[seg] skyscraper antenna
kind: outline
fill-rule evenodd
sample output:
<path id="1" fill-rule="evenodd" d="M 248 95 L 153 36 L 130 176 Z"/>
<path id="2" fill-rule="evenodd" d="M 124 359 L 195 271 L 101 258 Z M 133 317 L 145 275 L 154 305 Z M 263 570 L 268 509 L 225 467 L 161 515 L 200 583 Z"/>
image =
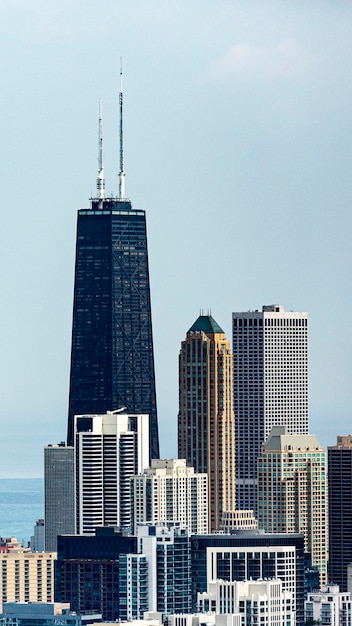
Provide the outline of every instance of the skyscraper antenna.
<path id="1" fill-rule="evenodd" d="M 123 141 L 123 101 L 122 78 L 122 57 L 120 60 L 120 91 L 119 95 L 120 117 L 120 160 L 119 183 L 119 200 L 124 200 L 125 196 L 125 179 L 124 164 Z"/>
<path id="2" fill-rule="evenodd" d="M 104 178 L 103 157 L 103 151 L 102 122 L 102 99 L 99 99 L 99 118 L 98 141 L 98 168 L 97 187 L 98 197 L 101 201 L 105 196 L 105 182 Z"/>

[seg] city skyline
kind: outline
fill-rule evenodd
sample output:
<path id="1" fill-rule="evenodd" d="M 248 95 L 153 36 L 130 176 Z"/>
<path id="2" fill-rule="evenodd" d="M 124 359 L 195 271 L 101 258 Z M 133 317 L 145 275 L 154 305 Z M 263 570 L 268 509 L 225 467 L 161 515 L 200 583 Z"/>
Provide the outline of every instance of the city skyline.
<path id="1" fill-rule="evenodd" d="M 202 307 L 210 308 L 230 338 L 232 311 L 258 308 L 263 303 L 281 303 L 287 310 L 308 311 L 310 320 L 310 428 L 325 448 L 350 430 L 351 338 L 348 317 L 351 301 L 350 279 L 351 187 L 350 179 L 351 145 L 347 134 L 352 117 L 350 69 L 352 50 L 349 32 L 352 8 L 341 3 L 298 6 L 296 2 L 240 3 L 203 4 L 201 13 L 195 3 L 166 7 L 155 1 L 147 8 L 139 1 L 132 7 L 120 7 L 108 0 L 103 10 L 95 0 L 87 8 L 75 3 L 68 13 L 63 3 L 35 1 L 29 7 L 21 0 L 5 7 L 1 28 L 4 64 L 1 72 L 5 89 L 0 111 L 5 124 L 3 138 L 2 232 L 3 238 L 1 271 L 3 302 L 0 318 L 4 359 L 1 373 L 2 427 L 7 443 L 0 465 L 0 477 L 43 474 L 42 448 L 65 439 L 67 407 L 74 262 L 74 224 L 77 210 L 94 194 L 96 171 L 96 123 L 98 98 L 103 97 L 106 187 L 117 193 L 119 57 L 123 56 L 125 83 L 125 134 L 126 194 L 147 213 L 157 394 L 162 457 L 176 457 L 177 397 L 177 354 L 186 326 Z"/>

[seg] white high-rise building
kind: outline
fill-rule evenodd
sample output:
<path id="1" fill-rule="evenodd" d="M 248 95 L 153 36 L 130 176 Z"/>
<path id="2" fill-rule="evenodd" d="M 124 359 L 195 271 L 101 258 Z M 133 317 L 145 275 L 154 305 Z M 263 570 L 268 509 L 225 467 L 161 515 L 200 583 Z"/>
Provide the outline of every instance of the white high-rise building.
<path id="1" fill-rule="evenodd" d="M 309 593 L 305 602 L 305 624 L 323 624 L 326 626 L 352 626 L 352 600 L 350 592 L 340 592 L 339 586 L 335 585 L 324 586 L 320 592 Z"/>
<path id="2" fill-rule="evenodd" d="M 256 511 L 256 465 L 262 444 L 267 438 L 272 426 L 281 425 L 286 426 L 290 434 L 305 434 L 309 433 L 308 414 L 308 313 L 286 312 L 281 305 L 267 305 L 260 310 L 232 313 L 233 333 L 234 405 L 236 429 L 236 492 L 238 509 L 252 509 Z"/>
<path id="3" fill-rule="evenodd" d="M 194 467 L 186 467 L 186 459 L 156 459 L 151 461 L 151 468 L 146 468 L 142 475 L 134 476 L 132 483 L 132 512 L 134 533 L 138 532 L 136 527 L 140 523 L 173 520 L 180 522 L 183 527 L 187 527 L 191 534 L 206 534 L 208 530 L 208 473 L 195 473 Z"/>
<path id="4" fill-rule="evenodd" d="M 76 462 L 76 534 L 91 534 L 98 527 L 106 525 L 114 525 L 126 530 L 131 527 L 131 513 L 130 480 L 132 476 L 142 472 L 149 462 L 149 416 L 145 414 L 132 415 L 118 411 L 112 411 L 102 415 L 87 415 L 75 416 L 74 425 L 74 439 Z"/>
<path id="5" fill-rule="evenodd" d="M 219 615 L 233 614 L 238 616 L 238 623 L 248 626 L 266 625 L 287 626 L 296 626 L 296 616 L 294 606 L 293 593 L 285 589 L 281 579 L 260 580 L 226 581 L 217 579 L 207 583 L 207 592 L 198 593 L 198 605 L 202 613 L 213 611 Z"/>

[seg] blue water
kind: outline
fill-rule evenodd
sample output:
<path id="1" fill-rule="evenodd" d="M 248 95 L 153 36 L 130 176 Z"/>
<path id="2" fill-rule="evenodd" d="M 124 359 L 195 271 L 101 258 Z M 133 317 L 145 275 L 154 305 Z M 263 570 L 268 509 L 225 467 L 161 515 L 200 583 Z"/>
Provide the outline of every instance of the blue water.
<path id="1" fill-rule="evenodd" d="M 33 533 L 33 529 L 37 520 L 44 517 L 44 502 L 43 479 L 39 478 L 30 478 L 26 479 L 0 479 L 0 537 L 15 537 L 26 545 Z"/>

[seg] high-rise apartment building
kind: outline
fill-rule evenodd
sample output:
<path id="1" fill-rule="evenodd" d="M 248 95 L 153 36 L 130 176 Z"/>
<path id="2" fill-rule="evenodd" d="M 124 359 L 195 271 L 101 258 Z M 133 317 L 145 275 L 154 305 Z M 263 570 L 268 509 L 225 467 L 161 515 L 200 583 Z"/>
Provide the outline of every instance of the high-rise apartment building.
<path id="1" fill-rule="evenodd" d="M 258 459 L 258 525 L 267 532 L 303 533 L 305 540 L 305 551 L 311 555 L 311 565 L 319 567 L 320 585 L 327 584 L 327 556 L 328 546 L 325 453 L 315 435 L 289 435 L 286 426 L 277 426 L 272 429 L 267 441 L 262 447 L 262 452 Z"/>
<path id="2" fill-rule="evenodd" d="M 194 466 L 196 473 L 208 473 L 208 484 L 209 530 L 219 530 L 223 513 L 235 510 L 235 428 L 233 407 L 232 356 L 229 342 L 226 338 L 224 332 L 211 315 L 201 315 L 190 328 L 181 346 L 179 358 L 179 403 L 178 426 L 178 457 L 186 459 L 187 465 Z"/>
<path id="3" fill-rule="evenodd" d="M 138 528 L 137 538 L 138 542 L 138 552 L 145 556 L 148 567 L 148 601 L 149 611 L 158 611 L 166 615 L 176 613 L 191 613 L 192 601 L 192 593 L 191 546 L 188 530 L 184 528 L 177 522 L 168 522 L 141 524 Z"/>
<path id="4" fill-rule="evenodd" d="M 133 415 L 117 411 L 101 415 L 89 415 L 75 416 L 75 420 L 76 498 L 76 534 L 89 534 L 95 531 L 98 527 L 106 525 L 117 526 L 128 531 L 131 526 L 131 496 L 130 481 L 133 476 L 142 472 L 149 462 L 149 415 Z"/>
<path id="5" fill-rule="evenodd" d="M 132 478 L 132 528 L 135 534 L 137 533 L 137 525 L 141 523 L 176 520 L 180 522 L 183 527 L 187 527 L 191 534 L 203 534 L 208 532 L 208 477 L 206 473 L 195 473 L 194 467 L 187 467 L 185 459 L 157 459 L 152 461 L 151 468 L 146 468 L 143 473 Z"/>
<path id="6" fill-rule="evenodd" d="M 88 612 L 101 614 L 103 621 L 117 621 L 125 617 L 127 606 L 123 602 L 126 598 L 126 583 L 121 579 L 120 566 L 120 559 L 122 555 L 137 554 L 137 538 L 117 531 L 113 526 L 99 528 L 93 535 L 59 536 L 58 541 L 58 553 L 55 571 L 55 600 L 59 602 L 70 602 L 71 610 L 83 615 Z M 124 584 L 125 592 L 122 588 L 120 594 L 120 583 Z"/>
<path id="7" fill-rule="evenodd" d="M 99 128 L 99 142 L 98 197 L 91 199 L 90 208 L 78 210 L 72 339 L 68 429 L 68 444 L 73 446 L 73 425 L 74 415 L 101 413 L 125 407 L 127 412 L 135 414 L 148 414 L 150 419 L 150 458 L 159 458 L 159 452 L 153 346 L 146 225 L 146 216 L 143 210 L 133 208 L 131 202 L 125 198 L 122 135 L 122 90 L 120 96 L 120 156 L 119 197 L 105 197 L 102 155 L 101 114 Z"/>
<path id="8" fill-rule="evenodd" d="M 75 531 L 75 469 L 74 448 L 71 446 L 66 446 L 64 442 L 57 445 L 49 445 L 44 448 L 44 495 L 45 517 L 44 534 L 45 532 L 45 550 L 50 551 L 57 551 L 57 536 L 64 534 L 73 534 Z"/>
<path id="9" fill-rule="evenodd" d="M 289 433 L 307 434 L 309 429 L 308 420 L 308 313 L 286 312 L 281 305 L 263 306 L 261 311 L 236 312 L 232 314 L 233 331 L 234 408 L 236 424 L 236 485 L 237 509 L 256 509 L 256 467 L 262 444 L 267 438 L 272 427 L 276 425 L 286 425 Z"/>
<path id="10" fill-rule="evenodd" d="M 282 579 L 260 580 L 251 580 L 241 581 L 228 581 L 220 580 L 208 581 L 208 591 L 198 595 L 200 613 L 208 613 L 212 611 L 219 615 L 230 614 L 236 619 L 235 624 L 244 624 L 248 626 L 255 626 L 267 624 L 281 626 L 293 626 L 297 623 L 294 607 L 293 593 L 284 589 Z"/>
<path id="11" fill-rule="evenodd" d="M 329 538 L 329 581 L 339 586 L 341 593 L 348 590 L 347 566 L 352 562 L 352 435 L 337 436 L 337 441 L 335 446 L 328 447 L 328 484 Z"/>
<path id="12" fill-rule="evenodd" d="M 0 613 L 2 610 L 2 602 L 52 602 L 54 598 L 54 564 L 57 555 L 56 552 L 21 552 L 17 550 L 5 553 L 0 552 Z"/>
<path id="13" fill-rule="evenodd" d="M 260 531 L 239 531 L 231 535 L 219 534 L 196 536 L 191 536 L 192 568 L 192 609 L 196 610 L 199 594 L 207 592 L 209 581 L 247 581 L 280 579 L 282 583 L 282 590 L 292 593 L 293 603 L 291 608 L 295 611 L 297 626 L 303 626 L 304 622 L 304 539 L 302 534 L 271 534 Z"/>

